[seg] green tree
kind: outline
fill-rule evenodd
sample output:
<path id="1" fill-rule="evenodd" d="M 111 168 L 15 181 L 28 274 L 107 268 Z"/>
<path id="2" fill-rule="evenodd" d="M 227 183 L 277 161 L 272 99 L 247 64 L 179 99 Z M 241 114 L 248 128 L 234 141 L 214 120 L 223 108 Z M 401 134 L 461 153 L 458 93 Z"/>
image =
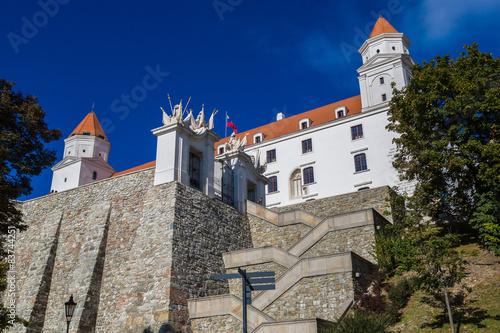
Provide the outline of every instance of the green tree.
<path id="1" fill-rule="evenodd" d="M 44 144 L 60 138 L 62 134 L 59 130 L 49 129 L 44 120 L 45 113 L 39 104 L 36 97 L 29 95 L 25 96 L 20 92 L 12 92 L 13 83 L 0 78 L 0 256 L 4 261 L 12 252 L 12 245 L 6 241 L 13 229 L 21 231 L 27 227 L 23 224 L 21 213 L 13 200 L 22 195 L 26 195 L 32 192 L 31 177 L 40 174 L 43 169 L 53 164 L 56 158 L 55 151 L 44 148 Z M 0 332 L 13 323 L 8 310 L 0 305 Z M 0 290 L 4 290 L 8 286 L 5 280 L 8 265 L 2 264 L 0 268 Z M 17 322 L 25 322 L 18 318 Z"/>
<path id="2" fill-rule="evenodd" d="M 388 129 L 401 135 L 394 140 L 398 150 L 393 165 L 400 173 L 403 180 L 414 181 L 416 185 L 415 190 L 409 200 L 433 221 L 465 221 L 478 230 L 482 243 L 491 250 L 500 253 L 500 109 L 500 58 L 496 59 L 489 53 L 480 53 L 477 44 L 465 47 L 465 52 L 460 53 L 456 60 L 447 55 L 436 57 L 429 62 L 412 66 L 412 77 L 409 84 L 401 90 L 394 89 L 394 95 L 390 104 Z"/>

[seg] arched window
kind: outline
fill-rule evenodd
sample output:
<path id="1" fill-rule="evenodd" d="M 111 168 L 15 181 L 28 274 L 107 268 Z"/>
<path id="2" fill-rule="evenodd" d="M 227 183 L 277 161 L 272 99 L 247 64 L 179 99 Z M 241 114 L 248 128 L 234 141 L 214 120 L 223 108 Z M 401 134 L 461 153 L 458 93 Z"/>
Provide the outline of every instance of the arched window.
<path id="1" fill-rule="evenodd" d="M 290 178 L 290 197 L 298 197 L 302 196 L 302 185 L 301 170 L 297 168 L 292 174 Z"/>
<path id="2" fill-rule="evenodd" d="M 92 179 L 95 180 L 97 179 L 97 173 L 95 170 L 92 175 Z"/>

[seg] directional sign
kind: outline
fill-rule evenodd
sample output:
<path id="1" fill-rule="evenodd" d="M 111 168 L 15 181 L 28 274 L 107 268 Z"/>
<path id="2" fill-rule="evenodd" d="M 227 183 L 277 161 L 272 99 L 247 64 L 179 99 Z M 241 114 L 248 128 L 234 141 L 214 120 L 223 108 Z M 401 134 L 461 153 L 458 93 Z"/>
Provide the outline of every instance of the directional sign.
<path id="1" fill-rule="evenodd" d="M 230 279 L 241 278 L 242 282 L 242 291 L 243 313 L 243 333 L 247 333 L 247 305 L 251 304 L 251 292 L 258 290 L 275 290 L 275 272 L 270 271 L 266 272 L 252 272 L 248 273 L 244 270 L 238 267 L 238 273 L 222 274 L 214 275 L 214 280 L 221 280 Z"/>

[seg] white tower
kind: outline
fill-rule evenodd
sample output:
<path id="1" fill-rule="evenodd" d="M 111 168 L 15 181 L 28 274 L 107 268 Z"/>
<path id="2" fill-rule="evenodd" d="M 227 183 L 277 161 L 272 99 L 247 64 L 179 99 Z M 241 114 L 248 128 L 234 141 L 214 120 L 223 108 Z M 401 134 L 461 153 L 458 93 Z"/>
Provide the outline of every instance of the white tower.
<path id="1" fill-rule="evenodd" d="M 96 181 L 108 178 L 116 172 L 107 162 L 110 150 L 110 144 L 95 114 L 92 110 L 82 121 L 64 142 L 65 142 L 64 154 L 63 159 L 52 168 L 53 176 L 51 190 L 57 192 L 70 189 Z"/>
<path id="2" fill-rule="evenodd" d="M 399 33 L 389 24 L 387 20 L 380 16 L 375 25 L 368 39 L 363 44 L 359 50 L 363 60 L 363 65 L 358 69 L 359 77 L 358 77 L 362 102 L 362 112 L 368 111 L 372 109 L 387 105 L 392 96 L 392 90 L 391 83 L 395 82 L 396 88 L 400 89 L 409 83 L 410 75 L 408 67 L 414 64 L 408 49 L 410 41 L 403 33 Z"/>

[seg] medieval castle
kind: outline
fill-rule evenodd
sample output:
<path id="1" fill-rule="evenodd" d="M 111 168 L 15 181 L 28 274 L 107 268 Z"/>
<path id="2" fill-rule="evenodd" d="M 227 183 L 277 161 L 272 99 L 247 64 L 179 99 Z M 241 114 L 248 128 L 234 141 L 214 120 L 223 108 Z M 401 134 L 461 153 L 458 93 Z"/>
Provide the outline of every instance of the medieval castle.
<path id="1" fill-rule="evenodd" d="M 248 134 L 222 139 L 213 131 L 213 115 L 206 122 L 203 110 L 196 119 L 191 113 L 185 118 L 182 104 L 176 105 L 170 115 L 163 113 L 163 126 L 151 130 L 157 138 L 157 160 L 119 173 L 108 162 L 111 146 L 94 113 L 89 113 L 65 141 L 64 157 L 54 168 L 51 194 L 19 203 L 29 230 L 18 234 L 16 263 L 17 315 L 32 322 L 32 327 L 15 326 L 9 332 L 63 332 L 66 328 L 63 305 L 72 293 L 77 304 L 69 332 L 228 332 L 242 332 L 241 284 L 236 281 L 214 281 L 214 274 L 235 272 L 239 266 L 249 272 L 276 271 L 276 289 L 252 293 L 252 304 L 248 306 L 247 331 L 258 333 L 285 332 L 315 332 L 324 320 L 333 321 L 345 312 L 369 285 L 369 272 L 376 266 L 371 252 L 376 232 L 390 222 L 390 216 L 384 218 L 390 186 L 402 186 L 391 164 L 394 134 L 386 131 L 388 103 L 391 98 L 391 81 L 400 89 L 409 82 L 409 66 L 413 64 L 408 49 L 410 42 L 404 34 L 398 32 L 381 17 L 360 50 L 364 64 L 358 69 L 361 95 L 350 98 L 287 118 L 279 113 L 276 122 L 250 130 Z"/>

